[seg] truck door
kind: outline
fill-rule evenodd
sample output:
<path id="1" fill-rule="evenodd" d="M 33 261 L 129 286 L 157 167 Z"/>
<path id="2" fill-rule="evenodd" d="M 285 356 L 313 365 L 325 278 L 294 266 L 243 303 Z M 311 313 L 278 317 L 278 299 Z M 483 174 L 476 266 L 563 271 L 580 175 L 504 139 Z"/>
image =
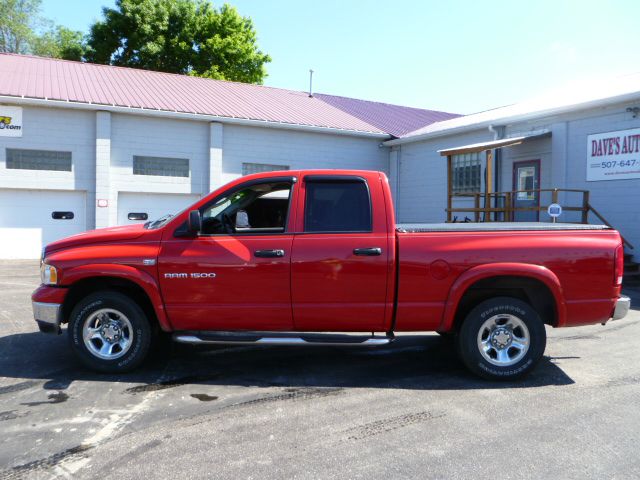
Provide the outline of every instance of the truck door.
<path id="1" fill-rule="evenodd" d="M 203 229 L 199 235 L 190 237 L 180 236 L 179 228 L 163 238 L 158 264 L 161 289 L 169 318 L 176 330 L 289 330 L 293 328 L 290 287 L 290 264 L 292 241 L 289 224 L 295 220 L 289 214 L 295 198 L 295 179 L 291 177 L 271 177 L 241 184 L 213 199 L 200 208 Z"/>
<path id="2" fill-rule="evenodd" d="M 303 177 L 298 198 L 299 212 L 304 212 L 298 219 L 292 254 L 292 298 L 295 330 L 318 331 L 382 331 L 384 327 L 388 273 L 387 229 L 385 211 L 372 211 L 372 205 L 384 205 L 380 186 L 376 184 L 371 188 L 366 178 L 356 176 L 318 175 L 311 174 Z"/>

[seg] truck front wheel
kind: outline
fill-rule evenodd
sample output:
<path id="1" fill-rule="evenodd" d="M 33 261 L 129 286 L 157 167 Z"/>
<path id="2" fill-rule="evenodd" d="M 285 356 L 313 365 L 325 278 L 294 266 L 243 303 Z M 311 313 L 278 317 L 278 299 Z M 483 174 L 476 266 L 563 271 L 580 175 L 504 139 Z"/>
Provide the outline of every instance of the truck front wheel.
<path id="1" fill-rule="evenodd" d="M 527 303 L 519 299 L 508 297 L 496 297 L 482 302 L 469 313 L 461 326 L 458 337 L 458 350 L 462 360 L 469 370 L 484 378 L 494 380 L 513 380 L 530 372 L 542 358 L 546 345 L 546 333 L 544 325 L 536 311 Z"/>
<path id="2" fill-rule="evenodd" d="M 147 355 L 151 344 L 152 330 L 144 311 L 128 296 L 112 291 L 103 291 L 93 293 L 79 301 L 71 313 L 68 330 L 69 340 L 74 351 L 85 365 L 94 370 L 109 373 L 117 373 L 129 371 L 140 365 Z"/>

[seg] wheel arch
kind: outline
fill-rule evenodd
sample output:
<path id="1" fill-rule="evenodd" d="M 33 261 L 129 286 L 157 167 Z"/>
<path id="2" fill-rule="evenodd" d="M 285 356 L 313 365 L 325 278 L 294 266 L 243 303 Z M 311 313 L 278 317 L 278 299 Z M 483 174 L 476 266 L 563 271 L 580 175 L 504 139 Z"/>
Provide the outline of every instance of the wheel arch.
<path id="1" fill-rule="evenodd" d="M 456 331 L 461 322 L 474 306 L 487 299 L 498 296 L 510 296 L 526 301 L 541 315 L 543 322 L 553 326 L 560 326 L 564 324 L 566 315 L 563 292 L 557 276 L 550 270 L 543 266 L 528 264 L 502 263 L 483 265 L 469 269 L 458 278 L 451 288 L 442 320 L 437 331 L 446 332 Z"/>
<path id="2" fill-rule="evenodd" d="M 65 272 L 64 281 L 68 286 L 69 290 L 63 304 L 62 318 L 67 321 L 74 307 L 81 299 L 94 292 L 102 290 L 110 290 L 119 292 L 128 296 L 140 306 L 151 321 L 157 325 L 164 331 L 171 331 L 172 327 L 167 317 L 157 283 L 152 276 L 133 267 L 122 265 L 84 265 L 84 266 Z"/>

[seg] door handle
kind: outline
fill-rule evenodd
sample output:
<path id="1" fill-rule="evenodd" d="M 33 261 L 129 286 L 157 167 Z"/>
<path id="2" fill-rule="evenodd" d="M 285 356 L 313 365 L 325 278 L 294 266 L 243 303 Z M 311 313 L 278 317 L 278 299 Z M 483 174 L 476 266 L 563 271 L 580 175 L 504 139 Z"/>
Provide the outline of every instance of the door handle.
<path id="1" fill-rule="evenodd" d="M 256 257 L 265 258 L 284 257 L 285 253 L 285 251 L 281 249 L 274 249 L 272 250 L 257 250 L 253 253 Z"/>
<path id="2" fill-rule="evenodd" d="M 355 255 L 364 256 L 378 256 L 382 254 L 382 249 L 379 247 L 372 247 L 370 248 L 356 248 L 352 251 Z"/>

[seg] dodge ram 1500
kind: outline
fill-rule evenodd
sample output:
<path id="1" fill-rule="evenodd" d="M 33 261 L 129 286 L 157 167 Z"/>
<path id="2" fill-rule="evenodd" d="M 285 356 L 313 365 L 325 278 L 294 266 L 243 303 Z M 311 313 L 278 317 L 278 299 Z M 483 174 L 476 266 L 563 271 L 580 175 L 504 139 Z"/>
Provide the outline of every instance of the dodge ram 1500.
<path id="1" fill-rule="evenodd" d="M 32 295 L 34 316 L 42 332 L 61 333 L 61 325 L 66 323 L 71 346 L 83 362 L 93 369 L 110 372 L 128 371 L 140 365 L 159 334 L 169 334 L 177 342 L 193 344 L 242 343 L 288 345 L 346 345 L 372 347 L 393 342 L 395 332 L 435 331 L 454 338 L 462 361 L 472 372 L 489 379 L 514 379 L 532 370 L 542 357 L 546 342 L 545 326 L 562 327 L 602 323 L 625 316 L 631 302 L 621 294 L 623 251 L 620 233 L 605 226 L 531 223 L 421 224 L 396 225 L 390 188 L 385 174 L 368 171 L 312 170 L 269 172 L 242 177 L 209 194 L 184 211 L 144 224 L 98 229 L 54 242 L 45 247 L 41 266 L 42 284 Z"/>

